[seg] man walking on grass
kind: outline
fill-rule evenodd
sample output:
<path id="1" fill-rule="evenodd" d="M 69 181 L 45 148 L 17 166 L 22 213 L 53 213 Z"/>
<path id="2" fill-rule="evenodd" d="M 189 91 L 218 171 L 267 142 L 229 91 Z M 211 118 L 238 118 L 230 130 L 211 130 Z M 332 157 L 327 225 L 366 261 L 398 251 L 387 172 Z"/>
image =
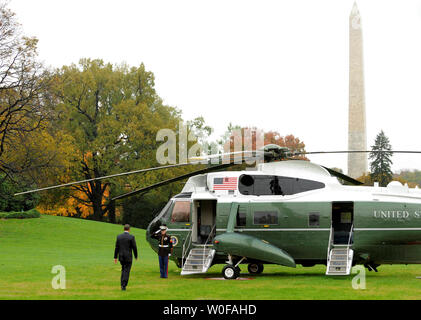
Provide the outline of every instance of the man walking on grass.
<path id="1" fill-rule="evenodd" d="M 133 235 L 130 235 L 130 224 L 125 224 L 123 233 L 117 236 L 114 254 L 114 262 L 116 265 L 118 259 L 122 267 L 121 272 L 121 290 L 125 291 L 129 280 L 129 277 L 132 264 L 132 252 L 137 261 L 138 255 L 137 248 L 135 238 Z"/>

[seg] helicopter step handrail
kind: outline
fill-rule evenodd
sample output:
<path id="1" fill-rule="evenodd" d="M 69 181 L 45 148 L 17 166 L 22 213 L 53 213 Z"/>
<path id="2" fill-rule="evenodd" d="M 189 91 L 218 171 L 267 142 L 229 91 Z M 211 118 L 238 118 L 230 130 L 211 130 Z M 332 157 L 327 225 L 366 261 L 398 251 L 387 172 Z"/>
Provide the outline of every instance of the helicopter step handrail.
<path id="1" fill-rule="evenodd" d="M 334 232 L 333 223 L 332 221 L 331 224 L 329 239 L 327 253 L 327 265 L 329 264 L 330 256 L 330 251 L 333 243 L 332 240 L 332 236 Z"/>
<path id="2" fill-rule="evenodd" d="M 214 224 L 208 236 L 206 241 L 205 242 L 205 247 L 206 247 L 209 241 L 209 240 L 213 239 L 213 233 L 216 227 L 216 224 Z M 203 251 L 203 266 L 205 266 L 205 251 Z"/>
<path id="3" fill-rule="evenodd" d="M 183 269 L 186 258 L 186 255 L 190 248 L 192 243 L 192 233 L 193 229 L 191 227 L 189 231 L 185 241 L 184 241 L 182 249 L 182 261 L 181 266 Z M 187 243 L 187 247 L 186 249 L 186 245 Z"/>

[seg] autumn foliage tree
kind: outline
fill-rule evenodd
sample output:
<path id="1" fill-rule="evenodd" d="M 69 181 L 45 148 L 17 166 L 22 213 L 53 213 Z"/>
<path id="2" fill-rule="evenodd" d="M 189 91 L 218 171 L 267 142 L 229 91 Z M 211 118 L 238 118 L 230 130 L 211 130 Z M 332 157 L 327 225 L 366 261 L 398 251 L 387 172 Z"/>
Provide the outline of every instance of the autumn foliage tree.
<path id="1" fill-rule="evenodd" d="M 264 131 L 255 127 L 242 127 L 230 124 L 229 125 L 225 133 L 218 142 L 219 145 L 223 147 L 225 151 L 229 150 L 233 153 L 235 144 L 238 135 L 241 140 L 242 150 L 248 150 L 247 146 L 252 150 L 258 150 L 259 148 L 257 141 L 261 141 L 263 145 L 274 144 L 278 145 L 282 147 L 287 147 L 292 152 L 305 152 L 305 144 L 297 137 L 291 134 L 283 136 L 277 131 Z M 295 156 L 294 159 L 308 160 L 308 158 L 304 156 Z M 247 139 L 251 141 L 250 145 L 248 146 L 246 141 Z"/>
<path id="2" fill-rule="evenodd" d="M 78 65 L 65 66 L 57 71 L 54 81 L 54 94 L 57 100 L 58 117 L 55 123 L 73 137 L 76 151 L 73 156 L 72 169 L 69 173 L 70 180 L 88 179 L 156 165 L 155 152 L 157 148 L 156 133 L 161 128 L 175 128 L 179 118 L 179 110 L 164 105 L 161 99 L 155 92 L 153 74 L 145 69 L 143 63 L 138 67 L 130 67 L 126 65 L 113 65 L 100 60 L 82 59 Z M 87 183 L 74 186 L 71 196 L 80 203 L 91 208 L 93 220 L 101 220 L 106 216 L 113 222 L 115 213 L 110 198 L 123 190 L 129 180 L 134 185 L 136 178 L 131 177 L 126 179 L 91 181 Z"/>
<path id="3" fill-rule="evenodd" d="M 265 144 L 276 144 L 282 147 L 287 147 L 290 151 L 295 152 L 305 152 L 305 145 L 303 141 L 291 134 L 285 136 L 281 136 L 278 132 L 274 131 L 270 131 L 265 133 Z M 308 158 L 302 155 L 300 156 L 296 156 L 293 158 L 298 159 L 305 160 L 309 160 Z"/>
<path id="4" fill-rule="evenodd" d="M 14 152 L 13 150 L 28 133 L 40 128 L 48 115 L 48 111 L 43 101 L 48 83 L 48 77 L 46 72 L 37 60 L 37 38 L 23 36 L 20 25 L 16 20 L 15 15 L 3 1 L 0 5 L 0 172 L 11 178 L 15 174 L 32 165 L 31 161 L 16 162 L 10 160 L 9 155 Z"/>
<path id="5" fill-rule="evenodd" d="M 40 195 L 32 194 L 15 197 L 14 193 L 34 187 L 41 181 L 45 183 L 54 182 L 57 175 L 62 173 L 66 166 L 65 161 L 68 157 L 69 137 L 59 128 L 51 125 L 50 121 L 54 116 L 54 102 L 50 92 L 51 74 L 37 59 L 37 46 L 38 40 L 34 37 L 28 37 L 24 35 L 14 13 L 7 7 L 7 3 L 1 1 L 0 6 L 0 189 L 0 202 L 10 204 L 3 207 L 2 211 L 12 208 L 18 210 L 27 209 L 29 205 L 36 205 Z"/>

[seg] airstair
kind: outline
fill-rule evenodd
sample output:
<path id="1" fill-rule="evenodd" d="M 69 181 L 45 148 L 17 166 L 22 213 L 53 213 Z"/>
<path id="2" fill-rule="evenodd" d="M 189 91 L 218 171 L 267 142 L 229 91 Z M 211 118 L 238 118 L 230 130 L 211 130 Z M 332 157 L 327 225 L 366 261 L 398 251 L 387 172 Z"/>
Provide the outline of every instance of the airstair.
<path id="1" fill-rule="evenodd" d="M 182 268 L 181 275 L 186 275 L 190 274 L 203 273 L 207 272 L 211 265 L 215 254 L 215 249 L 212 249 L 212 245 L 204 245 L 202 246 L 198 246 L 191 249 L 187 258 Z"/>
<path id="2" fill-rule="evenodd" d="M 182 260 L 182 268 L 181 275 L 185 275 L 201 273 L 206 273 L 211 266 L 215 255 L 216 251 L 210 243 L 213 238 L 213 233 L 215 226 L 213 227 L 205 243 L 206 244 L 196 244 L 192 243 L 191 232 L 193 231 L 190 231 L 183 245 Z M 189 253 L 186 259 L 185 256 Z"/>
<path id="3" fill-rule="evenodd" d="M 351 249 L 352 245 L 351 240 L 352 239 L 353 227 L 350 228 L 348 243 L 346 244 L 334 244 L 332 238 L 334 230 L 332 226 L 329 242 L 328 251 L 327 264 L 326 275 L 349 275 L 351 271 L 352 264 L 354 251 Z"/>

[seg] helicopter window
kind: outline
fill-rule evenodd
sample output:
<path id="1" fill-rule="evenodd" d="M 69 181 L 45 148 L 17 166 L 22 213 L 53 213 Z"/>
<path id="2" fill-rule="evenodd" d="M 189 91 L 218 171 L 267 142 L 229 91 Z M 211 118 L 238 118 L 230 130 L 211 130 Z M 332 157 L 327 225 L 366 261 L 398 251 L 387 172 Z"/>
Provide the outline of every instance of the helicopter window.
<path id="1" fill-rule="evenodd" d="M 181 193 L 173 197 L 176 198 L 191 198 L 192 192 L 183 192 L 185 193 Z"/>
<path id="2" fill-rule="evenodd" d="M 341 212 L 340 215 L 340 219 L 341 223 L 352 223 L 352 212 Z"/>
<path id="3" fill-rule="evenodd" d="M 171 208 L 173 203 L 173 201 L 169 201 L 166 205 L 162 210 L 160 214 L 158 215 L 161 217 L 165 220 L 168 220 L 170 216 L 171 212 Z"/>
<path id="4" fill-rule="evenodd" d="M 274 211 L 255 211 L 253 216 L 255 225 L 263 225 L 278 224 L 278 212 Z"/>
<path id="5" fill-rule="evenodd" d="M 239 228 L 240 227 L 246 226 L 246 222 L 247 208 L 246 206 L 239 205 L 236 219 L 236 224 Z"/>
<path id="6" fill-rule="evenodd" d="M 190 218 L 190 201 L 176 201 L 174 204 L 172 212 L 171 221 L 172 222 L 189 222 Z"/>
<path id="7" fill-rule="evenodd" d="M 246 195 L 291 195 L 312 190 L 320 189 L 325 187 L 324 183 L 305 179 L 294 178 L 269 175 L 242 175 L 240 178 L 239 189 L 240 193 Z"/>
<path id="8" fill-rule="evenodd" d="M 273 179 L 272 180 L 272 176 L 263 176 L 261 177 L 256 177 L 254 185 L 254 189 L 252 194 L 257 195 L 268 195 L 279 194 L 283 195 L 282 189 L 278 182 Z"/>
<path id="9" fill-rule="evenodd" d="M 319 227 L 320 225 L 320 214 L 316 212 L 312 212 L 314 213 L 309 213 L 309 226 L 312 227 Z"/>

